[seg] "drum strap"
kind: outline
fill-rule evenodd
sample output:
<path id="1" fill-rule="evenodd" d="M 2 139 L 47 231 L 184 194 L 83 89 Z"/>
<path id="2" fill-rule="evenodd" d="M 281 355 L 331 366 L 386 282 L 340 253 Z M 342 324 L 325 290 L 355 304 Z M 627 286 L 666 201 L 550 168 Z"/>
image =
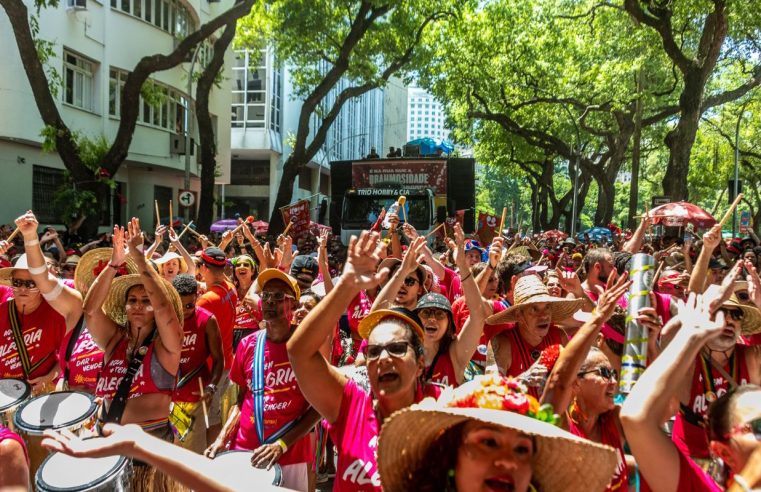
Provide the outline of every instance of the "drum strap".
<path id="1" fill-rule="evenodd" d="M 148 347 L 154 340 L 156 333 L 155 325 L 153 330 L 144 340 L 129 363 L 127 371 L 120 383 L 103 422 L 106 423 L 120 423 L 129 398 L 129 394 L 133 379 L 142 365 L 143 360 L 148 351 Z"/>
<path id="2" fill-rule="evenodd" d="M 269 444 L 278 440 L 296 425 L 299 419 L 295 419 L 289 422 L 265 439 L 264 436 L 264 422 L 263 418 L 264 408 L 264 393 L 265 389 L 264 366 L 264 353 L 266 338 L 266 330 L 259 330 L 256 334 L 256 342 L 255 351 L 252 363 L 252 387 L 251 387 L 253 398 L 256 430 L 258 439 L 261 444 Z"/>
<path id="3" fill-rule="evenodd" d="M 23 332 L 16 308 L 14 299 L 10 299 L 8 302 L 9 308 L 9 315 L 12 334 L 20 361 L 27 380 L 30 379 L 30 375 L 46 361 L 50 354 L 47 355 L 35 364 L 32 363 L 23 339 Z"/>
<path id="4" fill-rule="evenodd" d="M 63 381 L 65 385 L 68 385 L 70 373 L 69 364 L 70 359 L 75 346 L 78 339 L 81 334 L 84 324 L 84 313 L 80 318 L 72 332 L 72 334 L 67 345 L 65 356 L 64 372 Z"/>

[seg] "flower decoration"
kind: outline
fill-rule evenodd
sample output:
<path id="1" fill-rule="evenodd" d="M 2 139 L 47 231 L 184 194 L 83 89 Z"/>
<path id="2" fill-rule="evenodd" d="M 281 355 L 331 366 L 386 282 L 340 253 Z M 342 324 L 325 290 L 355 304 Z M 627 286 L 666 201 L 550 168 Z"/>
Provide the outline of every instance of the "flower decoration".
<path id="1" fill-rule="evenodd" d="M 538 360 L 540 364 L 547 368 L 549 372 L 551 371 L 558 359 L 562 348 L 561 344 L 555 344 L 545 348 L 541 353 Z"/>
<path id="2" fill-rule="evenodd" d="M 528 393 L 526 387 L 516 379 L 503 377 L 495 374 L 490 374 L 476 377 L 470 382 L 463 385 L 440 397 L 439 402 L 449 407 L 462 408 L 479 408 L 508 411 L 516 413 L 555 425 L 559 423 L 559 416 L 555 414 L 552 406 L 548 404 L 540 405 L 537 399 Z"/>

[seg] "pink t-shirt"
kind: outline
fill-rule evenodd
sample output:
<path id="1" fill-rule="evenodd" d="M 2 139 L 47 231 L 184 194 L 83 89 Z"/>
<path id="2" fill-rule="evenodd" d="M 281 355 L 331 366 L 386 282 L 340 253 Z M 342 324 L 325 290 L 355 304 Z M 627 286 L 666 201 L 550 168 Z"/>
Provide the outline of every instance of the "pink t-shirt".
<path id="1" fill-rule="evenodd" d="M 363 289 L 350 303 L 347 309 L 348 324 L 353 333 L 358 333 L 358 328 L 361 321 L 363 319 L 369 314 L 372 306 L 372 302 Z"/>
<path id="2" fill-rule="evenodd" d="M 6 302 L 9 298 L 13 297 L 13 291 L 12 287 L 7 286 L 3 285 L 0 285 L 0 304 Z"/>
<path id="3" fill-rule="evenodd" d="M 676 489 L 679 492 L 721 492 L 724 490 L 694 462 L 680 451 L 678 451 L 679 457 L 679 476 L 678 485 Z M 641 492 L 652 492 L 652 489 L 646 481 L 647 477 L 642 477 L 645 479 L 641 481 Z"/>
<path id="4" fill-rule="evenodd" d="M 265 388 L 264 395 L 263 432 L 265 439 L 279 430 L 288 423 L 299 418 L 307 412 L 309 405 L 298 387 L 295 375 L 289 361 L 285 343 L 276 343 L 266 340 L 264 351 L 264 372 Z M 259 447 L 260 443 L 257 435 L 255 422 L 254 399 L 251 390 L 252 376 L 252 364 L 255 353 L 257 336 L 266 336 L 264 330 L 260 330 L 242 339 L 237 348 L 234 360 L 229 375 L 232 382 L 236 383 L 244 394 L 238 431 L 233 443 L 233 450 L 253 450 Z M 279 461 L 280 465 L 311 462 L 313 456 L 308 435 L 291 445 Z"/>

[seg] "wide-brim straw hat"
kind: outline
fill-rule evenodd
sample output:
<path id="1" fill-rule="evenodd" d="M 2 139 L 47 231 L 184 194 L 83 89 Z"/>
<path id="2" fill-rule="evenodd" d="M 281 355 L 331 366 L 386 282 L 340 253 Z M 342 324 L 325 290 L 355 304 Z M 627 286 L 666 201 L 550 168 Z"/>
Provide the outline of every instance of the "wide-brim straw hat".
<path id="1" fill-rule="evenodd" d="M 387 492 L 403 492 L 417 489 L 416 477 L 418 470 L 431 465 L 423 462 L 429 450 L 446 431 L 457 425 L 471 420 L 515 430 L 533 436 L 536 446 L 533 462 L 532 482 L 542 491 L 593 492 L 603 491 L 612 478 L 617 462 L 617 454 L 613 448 L 586 440 L 548 423 L 509 411 L 478 408 L 428 408 L 424 405 L 414 405 L 393 415 L 384 424 L 379 438 L 377 459 L 383 490 Z M 442 450 L 442 452 L 456 452 L 456 450 Z"/>
<path id="2" fill-rule="evenodd" d="M 15 264 L 11 267 L 0 268 L 0 285 L 12 286 L 12 275 L 15 270 L 28 270 L 27 258 L 26 254 L 22 254 L 17 260 Z"/>
<path id="3" fill-rule="evenodd" d="M 106 299 L 102 306 L 103 311 L 112 321 L 121 326 L 126 326 L 127 322 L 127 318 L 125 306 L 127 293 L 132 287 L 143 284 L 143 280 L 141 274 L 130 274 L 115 278 L 111 285 Z M 162 278 L 162 286 L 174 309 L 180 324 L 183 325 L 183 306 L 179 294 L 169 282 Z"/>
<path id="4" fill-rule="evenodd" d="M 160 270 L 163 269 L 163 265 L 168 262 L 172 260 L 178 260 L 180 267 L 180 273 L 187 273 L 188 269 L 188 266 L 184 258 L 176 252 L 171 251 L 166 253 L 158 259 L 153 260 L 156 265 L 158 265 Z"/>
<path id="5" fill-rule="evenodd" d="M 532 304 L 541 303 L 548 303 L 551 314 L 551 321 L 555 323 L 566 319 L 570 317 L 583 306 L 583 299 L 569 299 L 556 297 L 549 295 L 547 288 L 539 277 L 535 275 L 528 275 L 518 279 L 514 289 L 514 298 L 515 304 L 505 310 L 491 316 L 486 321 L 487 324 L 500 324 L 516 321 L 516 314 L 522 309 Z"/>
<path id="6" fill-rule="evenodd" d="M 85 292 L 90 286 L 103 269 L 108 267 L 112 256 L 112 248 L 98 248 L 86 252 L 79 261 L 75 270 L 74 275 L 75 287 L 81 292 Z M 137 266 L 132 258 L 127 256 L 123 270 L 129 274 L 133 274 L 137 273 Z"/>
<path id="7" fill-rule="evenodd" d="M 741 304 L 737 297 L 734 294 L 721 306 L 724 307 L 740 309 L 743 313 L 743 317 L 740 323 L 743 336 L 749 336 L 761 332 L 761 311 L 754 305 Z"/>

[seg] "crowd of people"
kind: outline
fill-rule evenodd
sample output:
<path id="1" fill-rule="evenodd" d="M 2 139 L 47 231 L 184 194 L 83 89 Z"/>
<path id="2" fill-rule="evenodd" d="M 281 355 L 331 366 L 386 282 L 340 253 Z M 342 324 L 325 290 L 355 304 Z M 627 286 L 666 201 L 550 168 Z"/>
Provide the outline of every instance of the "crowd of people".
<path id="1" fill-rule="evenodd" d="M 648 216 L 634 232 L 614 231 L 612 241 L 576 241 L 559 233 L 522 234 L 508 229 L 484 246 L 457 226 L 433 242 L 391 213 L 387 230 L 364 231 L 345 246 L 326 232 L 300 237 L 260 237 L 246 222 L 217 238 L 160 225 L 149 235 L 136 218 L 87 244 L 40 226 L 32 210 L 16 219 L 17 240 L 0 244 L 0 490 L 55 489 L 55 472 L 44 473 L 49 451 L 75 460 L 118 456 L 132 459 L 125 478 L 132 490 L 265 490 L 272 485 L 305 492 L 332 478 L 335 491 L 748 491 L 761 486 L 761 287 L 758 237 L 723 240 L 720 224 L 698 235 L 653 234 Z M 633 293 L 634 258 L 644 253 L 655 258 L 652 285 Z M 70 395 L 85 395 L 92 404 L 79 420 L 60 415 Z M 630 343 L 643 343 L 648 350 L 636 361 L 647 368 L 632 381 Z M 24 408 L 38 401 L 42 422 L 29 423 Z M 632 296 L 646 297 L 645 306 L 631 313 Z M 640 340 L 630 340 L 631 324 L 642 330 Z M 634 385 L 620 393 L 621 377 Z"/>

